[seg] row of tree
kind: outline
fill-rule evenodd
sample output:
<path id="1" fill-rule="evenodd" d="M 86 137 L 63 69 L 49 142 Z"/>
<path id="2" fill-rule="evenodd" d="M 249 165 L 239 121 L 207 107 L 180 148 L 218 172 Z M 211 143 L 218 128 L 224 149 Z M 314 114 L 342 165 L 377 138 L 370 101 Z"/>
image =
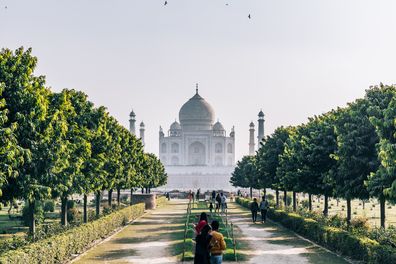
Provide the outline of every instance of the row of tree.
<path id="1" fill-rule="evenodd" d="M 257 188 L 273 188 L 276 192 L 276 201 L 279 206 L 279 191 L 284 191 L 285 199 L 287 190 L 293 192 L 293 209 L 296 210 L 296 192 L 307 193 L 309 198 L 309 209 L 312 210 L 312 195 L 324 195 L 324 215 L 328 214 L 328 197 L 342 198 L 347 201 L 347 222 L 351 221 L 351 199 L 358 199 L 366 200 L 372 197 L 377 198 L 380 204 L 381 226 L 385 227 L 385 201 L 396 202 L 396 86 L 389 86 L 381 84 L 367 90 L 364 98 L 356 100 L 345 107 L 336 109 L 322 115 L 310 118 L 307 123 L 295 126 L 277 128 L 271 135 L 264 138 L 255 156 L 246 156 L 238 163 L 230 182 L 235 186 Z"/>
<path id="2" fill-rule="evenodd" d="M 78 91 L 65 89 L 58 93 L 51 92 L 45 85 L 45 77 L 33 75 L 38 59 L 31 55 L 31 49 L 26 50 L 19 48 L 14 52 L 8 49 L 1 50 L 0 55 L 0 193 L 0 201 L 10 201 L 14 199 L 24 199 L 29 206 L 31 217 L 30 232 L 34 234 L 35 228 L 35 202 L 49 198 L 61 200 L 61 223 L 67 226 L 67 200 L 73 194 L 84 194 L 84 221 L 87 222 L 87 194 L 96 193 L 96 214 L 100 214 L 100 195 L 103 190 L 108 190 L 110 195 L 115 188 L 118 192 L 118 202 L 121 189 L 151 188 L 165 184 L 167 178 L 162 164 L 155 155 L 144 153 L 142 142 L 117 122 L 115 118 L 111 117 L 104 107 L 95 108 L 84 93 Z"/>

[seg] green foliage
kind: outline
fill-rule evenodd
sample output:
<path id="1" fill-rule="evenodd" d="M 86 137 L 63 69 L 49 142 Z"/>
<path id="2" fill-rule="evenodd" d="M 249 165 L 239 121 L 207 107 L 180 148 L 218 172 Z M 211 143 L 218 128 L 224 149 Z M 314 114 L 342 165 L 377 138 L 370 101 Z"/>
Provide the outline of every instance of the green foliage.
<path id="1" fill-rule="evenodd" d="M 55 208 L 55 204 L 54 200 L 46 200 L 42 203 L 44 204 L 43 207 L 44 212 L 54 212 Z"/>
<path id="2" fill-rule="evenodd" d="M 234 171 L 230 180 L 230 183 L 234 186 L 253 188 L 259 188 L 259 174 L 256 165 L 256 157 L 254 156 L 244 156 L 241 161 L 238 161 L 237 165 Z"/>
<path id="3" fill-rule="evenodd" d="M 41 240 L 18 249 L 6 252 L 0 256 L 0 263 L 29 263 L 33 264 L 46 263 L 62 263 L 68 261 L 73 254 L 82 253 L 86 248 L 90 244 L 98 239 L 102 239 L 106 237 L 116 230 L 124 225 L 128 222 L 140 216 L 144 213 L 144 204 L 138 204 L 123 209 L 103 217 L 98 220 L 72 228 L 58 235 L 53 236 L 50 238 Z"/>
<path id="4" fill-rule="evenodd" d="M 34 213 L 35 211 L 35 220 L 36 224 L 38 223 L 42 223 L 44 220 L 44 213 L 43 206 L 42 202 L 35 202 Z M 22 220 L 25 226 L 29 226 L 31 222 L 31 209 L 29 204 L 27 203 L 26 203 L 22 210 Z"/>

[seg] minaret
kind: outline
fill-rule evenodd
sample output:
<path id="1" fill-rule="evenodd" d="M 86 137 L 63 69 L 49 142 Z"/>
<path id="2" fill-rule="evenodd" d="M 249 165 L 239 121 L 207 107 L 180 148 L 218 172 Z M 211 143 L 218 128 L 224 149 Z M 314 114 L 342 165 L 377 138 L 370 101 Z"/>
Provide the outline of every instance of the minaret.
<path id="1" fill-rule="evenodd" d="M 261 146 L 261 142 L 264 137 L 264 114 L 262 110 L 261 109 L 258 115 L 258 150 Z"/>
<path id="2" fill-rule="evenodd" d="M 164 137 L 164 133 L 162 128 L 160 125 L 159 132 L 159 137 L 160 139 Z"/>
<path id="3" fill-rule="evenodd" d="M 136 118 L 135 118 L 136 116 L 133 110 L 132 110 L 129 116 L 130 116 L 129 122 L 130 128 L 129 127 L 130 133 L 132 133 L 134 135 L 136 135 L 135 126 Z"/>
<path id="4" fill-rule="evenodd" d="M 253 156 L 254 154 L 255 156 L 255 137 L 254 139 L 255 132 L 255 128 L 254 128 L 255 126 L 253 122 L 250 123 L 249 136 L 250 134 L 249 139 L 249 155 Z"/>
<path id="5" fill-rule="evenodd" d="M 145 134 L 144 136 L 145 130 L 145 125 L 143 121 L 140 123 L 140 137 L 143 144 L 144 146 L 145 144 Z"/>

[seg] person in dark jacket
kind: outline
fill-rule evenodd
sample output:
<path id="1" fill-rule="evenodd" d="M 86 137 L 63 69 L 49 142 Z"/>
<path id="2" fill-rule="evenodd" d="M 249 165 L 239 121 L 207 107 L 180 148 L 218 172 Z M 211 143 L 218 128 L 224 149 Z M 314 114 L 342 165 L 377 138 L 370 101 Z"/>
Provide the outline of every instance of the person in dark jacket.
<path id="1" fill-rule="evenodd" d="M 258 199 L 254 198 L 252 204 L 251 202 L 250 208 L 252 213 L 252 217 L 253 223 L 255 223 L 257 219 L 257 215 L 259 208 L 259 204 L 258 206 L 257 200 Z"/>
<path id="2" fill-rule="evenodd" d="M 210 264 L 210 251 L 209 246 L 212 236 L 208 233 L 210 233 L 211 229 L 210 225 L 207 224 L 202 228 L 201 232 L 196 238 L 196 247 L 194 259 L 194 264 Z"/>

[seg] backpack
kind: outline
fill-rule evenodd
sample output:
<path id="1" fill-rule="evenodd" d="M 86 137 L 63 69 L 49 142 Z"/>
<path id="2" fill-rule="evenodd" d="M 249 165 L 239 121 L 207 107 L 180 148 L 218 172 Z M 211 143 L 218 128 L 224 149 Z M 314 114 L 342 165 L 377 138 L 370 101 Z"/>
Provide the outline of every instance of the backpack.
<path id="1" fill-rule="evenodd" d="M 269 206 L 268 202 L 266 199 L 265 201 L 261 201 L 260 206 L 260 210 L 267 210 Z"/>

